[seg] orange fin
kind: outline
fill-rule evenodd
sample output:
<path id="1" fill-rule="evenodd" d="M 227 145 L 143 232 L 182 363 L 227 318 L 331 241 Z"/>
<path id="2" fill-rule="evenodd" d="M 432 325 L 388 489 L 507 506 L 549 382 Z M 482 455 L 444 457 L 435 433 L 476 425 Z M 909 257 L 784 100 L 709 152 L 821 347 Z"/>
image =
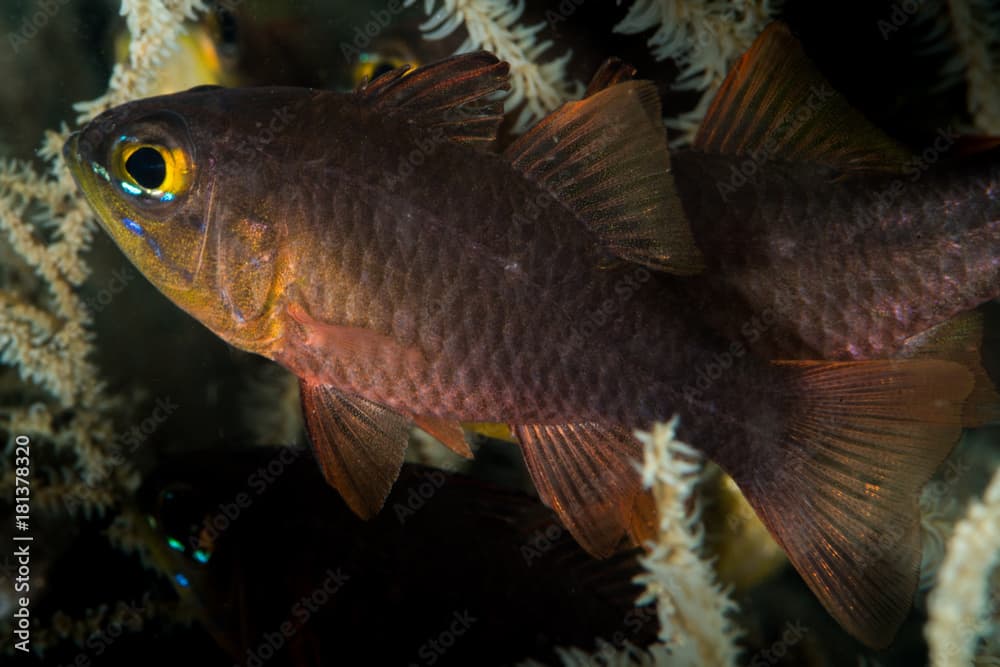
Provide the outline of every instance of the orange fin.
<path id="1" fill-rule="evenodd" d="M 287 307 L 288 314 L 297 322 L 303 326 L 308 346 L 326 350 L 333 356 L 362 359 L 375 364 L 386 365 L 392 364 L 408 368 L 415 372 L 426 366 L 426 361 L 419 348 L 405 345 L 391 337 L 366 328 L 345 326 L 325 323 L 314 318 L 298 303 L 293 303 Z"/>
<path id="2" fill-rule="evenodd" d="M 702 123 L 694 144 L 695 149 L 705 152 L 738 156 L 749 155 L 768 161 L 807 162 L 825 165 L 847 171 L 878 171 L 901 172 L 911 156 L 909 152 L 874 126 L 831 87 L 784 24 L 777 22 L 770 24 L 734 66 L 716 95 Z"/>
<path id="3" fill-rule="evenodd" d="M 355 93 L 375 110 L 404 113 L 411 122 L 440 133 L 457 142 L 488 148 L 495 142 L 499 126 L 503 120 L 503 104 L 494 93 L 509 89 L 509 65 L 484 51 L 454 56 L 414 70 L 409 66 L 398 68 L 361 85 Z"/>
<path id="4" fill-rule="evenodd" d="M 751 441 L 749 463 L 729 471 L 765 525 L 816 596 L 844 628 L 867 645 L 878 648 L 888 646 L 908 612 L 917 586 L 920 557 L 919 493 L 960 437 L 962 404 L 972 387 L 971 375 L 957 363 L 933 360 L 846 362 L 778 362 L 790 372 L 792 384 L 783 434 L 774 441 Z"/>
<path id="5" fill-rule="evenodd" d="M 632 543 L 637 546 L 641 546 L 657 538 L 659 529 L 658 514 L 654 497 L 651 490 L 644 490 L 636 495 L 631 514 L 628 530 Z"/>
<path id="6" fill-rule="evenodd" d="M 371 518 L 380 510 L 400 471 L 408 441 L 410 421 L 392 410 L 361 397 L 348 395 L 327 385 L 312 385 L 300 380 L 303 411 L 308 431 L 316 457 L 329 484 L 336 488 L 351 509 L 363 519 Z"/>
<path id="7" fill-rule="evenodd" d="M 1000 421 L 1000 398 L 993 383 L 982 364 L 983 316 L 977 311 L 970 311 L 949 320 L 907 340 L 897 357 L 907 358 L 943 359 L 959 363 L 973 374 L 974 387 L 963 409 L 962 424 L 967 427 L 977 427 Z"/>
<path id="8" fill-rule="evenodd" d="M 634 464 L 642 458 L 641 445 L 628 431 L 594 424 L 569 425 L 517 425 L 512 428 L 521 445 L 529 472 L 543 502 L 552 508 L 580 545 L 595 557 L 605 558 L 615 552 L 629 528 L 636 499 L 642 491 L 640 476 Z"/>
<path id="9" fill-rule="evenodd" d="M 670 160 L 657 90 L 649 81 L 627 81 L 603 88 L 621 78 L 625 71 L 622 65 L 611 64 L 599 72 L 599 80 L 590 88 L 601 88 L 583 100 L 564 104 L 511 145 L 504 153 L 515 169 L 546 190 L 594 233 L 605 247 L 616 256 L 654 269 L 680 274 L 695 274 L 703 268 L 703 257 L 696 246 L 670 173 Z"/>
<path id="10" fill-rule="evenodd" d="M 636 68 L 616 57 L 613 57 L 606 60 L 600 67 L 591 80 L 586 90 L 584 97 L 589 97 L 605 89 L 613 86 L 633 79 L 636 73 Z"/>
<path id="11" fill-rule="evenodd" d="M 969 135 L 960 137 L 956 140 L 955 144 L 951 151 L 951 156 L 959 158 L 966 158 L 976 156 L 987 153 L 1000 148 L 1000 137 L 984 135 Z"/>
<path id="12" fill-rule="evenodd" d="M 414 416 L 415 425 L 439 441 L 453 452 L 467 459 L 473 459 L 473 452 L 465 437 L 463 430 L 460 423 L 430 416 Z"/>

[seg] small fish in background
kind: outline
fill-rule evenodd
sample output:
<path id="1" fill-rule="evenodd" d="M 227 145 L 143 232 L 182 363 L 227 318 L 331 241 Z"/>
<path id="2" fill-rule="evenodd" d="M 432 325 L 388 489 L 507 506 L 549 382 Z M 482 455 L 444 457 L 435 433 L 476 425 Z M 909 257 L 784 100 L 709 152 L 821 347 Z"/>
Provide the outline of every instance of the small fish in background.
<path id="1" fill-rule="evenodd" d="M 284 633 L 267 665 L 394 664 L 424 663 L 430 655 L 438 665 L 506 665 L 530 658 L 550 662 L 559 646 L 593 646 L 594 637 L 619 638 L 641 645 L 654 641 L 658 627 L 655 610 L 632 607 L 641 588 L 630 581 L 640 570 L 635 551 L 597 562 L 579 548 L 549 509 L 530 497 L 462 476 L 406 463 L 387 501 L 387 509 L 371 521 L 361 521 L 326 483 L 305 450 L 282 448 L 203 452 L 193 467 L 190 459 L 162 463 L 138 495 L 160 539 L 153 551 L 183 600 L 192 600 L 198 619 L 234 661 L 244 664 L 274 632 Z M 264 473 L 280 462 L 280 475 Z"/>
<path id="2" fill-rule="evenodd" d="M 936 292 L 900 289 L 924 315 L 899 321 L 913 343 L 906 358 L 863 361 L 742 354 L 718 376 L 708 371 L 737 350 L 725 323 L 747 311 L 740 299 L 710 314 L 720 295 L 741 287 L 734 241 L 752 246 L 770 214 L 782 228 L 809 228 L 816 212 L 843 211 L 817 235 L 818 249 L 846 267 L 866 267 L 875 286 L 882 272 L 925 271 L 929 287 L 950 284 L 963 241 L 976 247 L 965 266 L 985 269 L 998 250 L 989 233 L 992 191 L 966 187 L 966 214 L 949 223 L 950 245 L 940 237 L 941 215 L 886 222 L 871 242 L 855 233 L 851 196 L 861 208 L 877 194 L 863 179 L 895 154 L 877 131 L 861 127 L 832 90 L 813 118 L 768 151 L 768 164 L 790 181 L 800 174 L 801 205 L 777 187 L 732 200 L 720 196 L 716 177 L 746 158 L 739 151 L 774 134 L 773 123 L 820 83 L 786 28 L 776 24 L 767 30 L 724 86 L 704 129 L 699 154 L 670 160 L 655 85 L 633 80 L 631 68 L 612 60 L 597 73 L 582 100 L 566 104 L 499 153 L 493 148 L 502 113 L 494 95 L 507 87 L 508 66 L 485 52 L 454 57 L 413 71 L 398 68 L 348 94 L 297 88 L 222 89 L 211 87 L 130 103 L 104 113 L 65 144 L 66 161 L 105 229 L 148 279 L 174 302 L 232 345 L 278 361 L 299 377 L 308 432 L 323 473 L 356 514 L 371 518 L 382 508 L 401 467 L 410 426 L 420 427 L 460 454 L 471 456 L 460 422 L 509 423 L 541 497 L 588 552 L 604 558 L 650 534 L 652 506 L 633 464 L 642 454 L 632 431 L 678 412 L 683 440 L 694 443 L 732 477 L 811 589 L 846 630 L 873 647 L 888 644 L 912 603 L 920 554 L 916 496 L 979 409 L 995 399 L 967 325 L 962 336 L 927 334 L 991 295 L 992 276 L 963 301 L 943 307 Z M 797 277 L 817 269 L 820 258 L 789 249 L 779 233 L 771 251 L 747 253 L 751 274 L 766 294 L 852 293 L 857 268 L 831 276 L 832 284 Z M 840 299 L 840 320 L 859 319 L 870 301 Z M 779 309 L 776 321 L 786 336 L 802 336 L 792 316 Z M 713 205 L 731 227 L 723 238 L 709 230 Z M 931 239 L 929 244 L 906 244 L 907 233 Z M 807 194 L 833 192 L 814 207 Z M 937 198 L 953 202 L 955 193 L 941 189 Z"/>

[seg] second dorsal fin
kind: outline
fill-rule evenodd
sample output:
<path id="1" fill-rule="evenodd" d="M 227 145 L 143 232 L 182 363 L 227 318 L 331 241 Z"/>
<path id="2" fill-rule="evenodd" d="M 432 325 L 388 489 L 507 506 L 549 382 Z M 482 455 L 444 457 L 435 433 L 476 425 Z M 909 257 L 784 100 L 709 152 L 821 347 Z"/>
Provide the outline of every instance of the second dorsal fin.
<path id="1" fill-rule="evenodd" d="M 626 81 L 632 70 L 620 62 L 612 61 L 601 68 L 583 100 L 565 103 L 504 151 L 512 166 L 545 190 L 581 220 L 613 255 L 651 268 L 679 274 L 692 274 L 701 271 L 704 262 L 694 240 L 670 173 L 670 160 L 657 90 L 649 81 Z"/>
<path id="2" fill-rule="evenodd" d="M 784 24 L 776 22 L 769 25 L 731 70 L 708 110 L 693 147 L 703 152 L 732 155 L 754 155 L 755 159 L 822 164 L 845 171 L 900 172 L 911 157 L 909 152 L 873 125 L 832 88 Z"/>
<path id="3" fill-rule="evenodd" d="M 406 66 L 395 69 L 361 85 L 354 94 L 377 111 L 403 111 L 410 121 L 428 129 L 441 131 L 452 140 L 477 146 L 488 147 L 495 141 L 498 129 L 503 119 L 503 103 L 494 95 L 509 88 L 509 66 L 489 53 L 482 51 L 452 57 L 416 69 Z"/>

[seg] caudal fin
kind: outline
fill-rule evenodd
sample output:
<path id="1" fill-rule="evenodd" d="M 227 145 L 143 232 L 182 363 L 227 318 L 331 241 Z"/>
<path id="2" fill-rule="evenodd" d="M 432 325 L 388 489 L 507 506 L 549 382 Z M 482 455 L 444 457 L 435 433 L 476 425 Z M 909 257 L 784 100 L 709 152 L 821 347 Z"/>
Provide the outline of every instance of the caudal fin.
<path id="1" fill-rule="evenodd" d="M 917 584 L 920 553 L 918 494 L 961 435 L 963 403 L 973 388 L 972 375 L 958 363 L 934 360 L 858 362 L 779 362 L 790 374 L 784 433 L 779 442 L 752 442 L 751 462 L 728 470 L 806 583 L 843 627 L 870 647 L 888 646 L 910 608 Z"/>

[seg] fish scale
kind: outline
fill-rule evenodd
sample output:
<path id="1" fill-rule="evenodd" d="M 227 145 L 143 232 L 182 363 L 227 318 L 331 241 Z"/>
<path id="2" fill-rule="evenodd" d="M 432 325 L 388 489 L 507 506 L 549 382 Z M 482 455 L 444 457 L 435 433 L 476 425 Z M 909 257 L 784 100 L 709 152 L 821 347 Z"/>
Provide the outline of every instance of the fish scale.
<path id="1" fill-rule="evenodd" d="M 780 324 L 754 348 L 765 358 L 876 359 L 896 355 L 910 336 L 939 324 L 994 297 L 1000 285 L 996 250 L 1000 245 L 1000 200 L 990 195 L 1000 181 L 1000 167 L 993 161 L 956 170 L 943 168 L 905 186 L 894 207 L 879 207 L 878 196 L 902 177 L 870 176 L 839 183 L 826 171 L 803 165 L 768 165 L 730 198 L 739 200 L 732 204 L 723 200 L 716 188 L 704 186 L 727 181 L 737 160 L 693 153 L 677 155 L 677 178 L 696 236 L 715 263 L 711 272 L 717 299 L 733 304 L 716 312 L 715 324 L 736 336 L 740 325 L 766 309 L 772 311 Z M 959 202 L 947 216 L 941 212 L 948 202 Z M 784 280 L 766 279 L 776 271 Z"/>
<path id="2" fill-rule="evenodd" d="M 1000 402 L 980 365 L 981 330 L 969 316 L 942 321 L 996 294 L 993 267 L 996 164 L 954 176 L 952 185 L 920 193 L 920 199 L 880 204 L 878 223 L 861 235 L 851 217 L 869 206 L 887 162 L 900 165 L 907 155 L 835 95 L 793 131 L 786 124 L 816 91 L 828 88 L 785 27 L 775 23 L 725 79 L 691 154 L 669 155 L 657 90 L 621 61 L 605 62 L 582 100 L 566 103 L 498 154 L 495 145 L 510 68 L 487 53 L 465 54 L 417 69 L 394 69 L 348 94 L 288 88 L 202 89 L 129 103 L 107 112 L 68 141 L 63 152 L 78 183 L 117 245 L 164 294 L 230 344 L 274 359 L 299 376 L 306 428 L 320 469 L 357 515 L 369 519 L 381 509 L 401 467 L 411 426 L 419 426 L 460 455 L 473 456 L 459 422 L 499 422 L 509 426 L 540 496 L 587 551 L 601 558 L 652 538 L 656 512 L 635 466 L 643 452 L 633 430 L 678 414 L 680 435 L 729 473 L 806 582 L 839 623 L 870 646 L 886 646 L 912 604 L 920 555 L 917 495 L 968 424 L 978 424 Z M 766 156 L 755 178 L 725 199 L 718 189 L 736 166 L 763 150 Z M 905 358 L 844 362 L 842 347 L 866 353 L 906 338 Z M 245 139 L 279 112 L 294 122 L 267 141 Z M 940 226 L 920 206 L 947 210 L 953 221 Z M 122 155 L 141 155 L 140 173 L 132 173 Z M 891 548 L 873 544 L 874 536 L 892 536 Z M 786 141 L 770 146 L 771 136 L 791 131 Z"/>

